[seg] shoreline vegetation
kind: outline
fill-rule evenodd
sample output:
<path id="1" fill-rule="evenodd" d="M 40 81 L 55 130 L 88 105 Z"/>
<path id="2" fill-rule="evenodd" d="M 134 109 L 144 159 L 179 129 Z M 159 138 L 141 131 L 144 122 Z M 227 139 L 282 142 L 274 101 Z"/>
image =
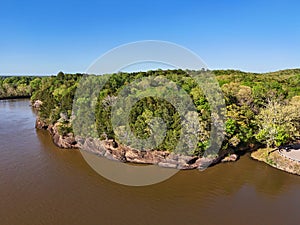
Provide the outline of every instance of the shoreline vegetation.
<path id="1" fill-rule="evenodd" d="M 212 121 L 218 123 L 218 118 L 212 118 L 209 102 L 203 92 L 185 70 L 160 70 L 144 72 L 112 74 L 97 97 L 95 112 L 96 120 L 94 124 L 76 124 L 76 117 L 88 118 L 87 110 L 79 111 L 77 115 L 72 115 L 73 100 L 89 109 L 89 95 L 82 98 L 74 98 L 75 93 L 83 74 L 65 74 L 61 71 L 57 76 L 43 77 L 0 77 L 0 99 L 21 98 L 30 97 L 32 106 L 37 108 L 38 114 L 36 128 L 48 130 L 52 136 L 54 143 L 61 148 L 77 148 L 82 146 L 92 152 L 110 159 L 124 162 L 145 163 L 156 164 L 160 166 L 181 169 L 200 169 L 209 164 L 215 164 L 221 161 L 236 161 L 238 156 L 250 151 L 252 158 L 266 163 L 281 170 L 300 175 L 299 163 L 285 158 L 273 149 L 290 144 L 300 142 L 300 69 L 291 69 L 261 74 L 230 70 L 200 71 L 191 71 L 198 74 L 209 72 L 214 74 L 222 90 L 226 105 L 225 138 L 218 154 L 203 157 L 208 148 L 214 145 L 209 139 Z M 200 126 L 198 133 L 199 141 L 195 151 L 184 154 L 176 152 L 175 148 L 179 139 L 181 127 L 180 116 L 171 104 L 163 100 L 147 97 L 137 102 L 131 110 L 129 124 L 135 135 L 141 138 L 147 138 L 151 133 L 148 123 L 153 117 L 162 117 L 167 127 L 166 137 L 163 142 L 154 149 L 147 149 L 147 151 L 138 151 L 116 141 L 114 131 L 111 124 L 111 108 L 121 89 L 137 78 L 143 78 L 148 76 L 163 77 L 174 82 L 188 93 L 197 109 Z M 87 87 L 93 90 L 102 76 L 96 76 Z M 83 133 L 74 135 L 73 124 L 80 127 Z M 86 133 L 90 130 L 95 130 L 97 133 Z"/>

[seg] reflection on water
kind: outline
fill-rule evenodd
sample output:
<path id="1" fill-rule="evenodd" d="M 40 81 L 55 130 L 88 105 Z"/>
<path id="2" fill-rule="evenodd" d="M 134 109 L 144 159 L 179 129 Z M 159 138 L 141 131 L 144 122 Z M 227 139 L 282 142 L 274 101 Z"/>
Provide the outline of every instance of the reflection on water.
<path id="1" fill-rule="evenodd" d="M 288 174 L 272 168 L 262 163 L 251 160 L 247 155 L 241 158 L 238 162 L 218 165 L 201 172 L 195 170 L 191 171 L 181 171 L 168 180 L 155 185 L 143 187 L 132 187 L 124 186 L 110 182 L 93 171 L 86 163 L 79 152 L 74 150 L 63 150 L 54 146 L 47 132 L 34 129 L 35 116 L 29 105 L 29 100 L 0 101 L 0 211 L 1 225 L 22 224 L 117 224 L 174 224 L 295 224 L 299 224 L 300 216 L 298 210 L 300 195 L 300 177 Z"/>

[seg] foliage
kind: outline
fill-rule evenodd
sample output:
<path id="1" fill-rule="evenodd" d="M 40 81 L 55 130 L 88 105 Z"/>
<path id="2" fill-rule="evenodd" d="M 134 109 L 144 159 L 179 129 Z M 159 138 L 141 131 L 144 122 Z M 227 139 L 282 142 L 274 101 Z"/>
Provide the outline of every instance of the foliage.
<path id="1" fill-rule="evenodd" d="M 265 144 L 269 147 L 279 146 L 288 142 L 293 141 L 299 137 L 299 132 L 300 114 L 299 107 L 294 104 L 299 104 L 299 102 L 294 102 L 296 98 L 292 98 L 294 99 L 288 104 L 281 104 L 277 101 L 271 98 L 266 106 L 266 107 L 262 109 L 260 113 L 256 116 L 258 127 L 259 125 L 259 130 L 256 136 L 257 140 Z"/>
<path id="2" fill-rule="evenodd" d="M 12 76 L 8 77 L 0 77 L 0 99 L 11 98 L 26 97 L 30 97 L 32 91 L 30 86 L 30 82 L 34 79 L 34 77 L 24 76 Z"/>
<path id="3" fill-rule="evenodd" d="M 80 131 L 85 136 L 108 138 L 115 138 L 115 133 L 111 123 L 111 110 L 123 89 L 136 80 L 152 76 L 157 77 L 156 81 L 159 88 L 159 80 L 165 78 L 170 80 L 180 87 L 190 96 L 197 111 L 200 126 L 198 131 L 199 141 L 193 154 L 197 155 L 202 154 L 211 143 L 209 139 L 214 115 L 211 114 L 211 106 L 203 91 L 191 77 L 184 70 L 159 70 L 144 72 L 126 73 L 122 72 L 110 75 L 96 76 L 88 76 L 90 79 L 84 79 L 82 74 L 65 74 L 61 71 L 57 76 L 45 77 L 0 77 L 0 98 L 24 96 L 31 96 L 32 101 L 39 100 L 43 102 L 38 116 L 48 124 L 60 121 L 60 130 L 61 134 L 72 132 L 72 128 Z M 217 70 L 213 71 L 222 89 L 226 105 L 225 139 L 223 144 L 223 148 L 239 149 L 239 146 L 259 143 L 271 147 L 280 145 L 299 140 L 300 120 L 300 69 L 295 69 L 263 74 L 245 72 L 233 70 Z M 131 131 L 139 138 L 149 138 L 152 133 L 151 122 L 153 118 L 161 117 L 166 126 L 166 137 L 155 149 L 173 151 L 180 137 L 184 119 L 170 102 L 160 98 L 146 97 L 136 102 L 130 111 L 129 122 Z M 75 105 L 81 106 L 76 115 L 72 115 L 73 100 L 79 84 L 84 92 L 80 97 L 75 99 Z M 143 80 L 139 85 L 145 88 L 155 85 Z M 142 92 L 137 88 L 131 90 L 138 96 Z M 73 124 L 77 116 L 84 119 Z M 100 83 L 104 87 L 100 90 L 96 91 Z M 191 71 L 196 74 L 202 71 Z M 179 102 L 179 107 L 185 107 Z M 176 97 L 170 96 L 175 101 Z M 92 107 L 96 111 L 90 111 Z M 168 91 L 165 87 L 164 91 Z"/>

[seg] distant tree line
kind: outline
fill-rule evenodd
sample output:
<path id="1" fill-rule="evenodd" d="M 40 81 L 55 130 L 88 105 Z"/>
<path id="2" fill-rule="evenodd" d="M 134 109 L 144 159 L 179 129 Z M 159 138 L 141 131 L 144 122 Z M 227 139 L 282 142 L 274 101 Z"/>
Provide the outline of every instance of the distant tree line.
<path id="1" fill-rule="evenodd" d="M 35 77 L 25 76 L 8 76 L 4 77 L 0 77 L 0 99 L 11 98 L 25 97 L 29 97 L 31 96 L 31 92 L 30 83 L 34 78 Z"/>

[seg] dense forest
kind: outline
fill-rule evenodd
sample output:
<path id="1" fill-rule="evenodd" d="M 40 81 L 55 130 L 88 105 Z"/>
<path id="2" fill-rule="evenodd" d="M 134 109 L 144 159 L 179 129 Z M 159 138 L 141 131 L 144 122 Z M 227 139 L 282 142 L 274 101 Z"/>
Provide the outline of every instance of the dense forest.
<path id="1" fill-rule="evenodd" d="M 31 91 L 30 82 L 36 77 L 22 76 L 9 76 L 5 77 L 0 77 L 0 99 L 13 98 L 30 97 L 31 95 Z"/>
<path id="2" fill-rule="evenodd" d="M 196 109 L 200 126 L 197 132 L 199 139 L 196 150 L 188 154 L 202 155 L 208 147 L 213 144 L 209 138 L 212 126 L 212 116 L 210 104 L 203 91 L 185 70 L 158 70 L 145 72 L 127 73 L 122 72 L 110 75 L 95 76 L 91 79 L 84 80 L 84 74 L 65 74 L 61 72 L 56 76 L 47 77 L 7 78 L 0 79 L 0 97 L 31 95 L 31 101 L 41 100 L 42 104 L 39 111 L 39 117 L 47 124 L 58 124 L 62 135 L 73 132 L 73 128 L 80 131 L 83 136 L 99 137 L 103 139 L 115 139 L 117 130 L 112 125 L 111 110 L 124 88 L 137 79 L 154 76 L 158 78 L 153 81 L 141 81 L 138 86 L 148 87 L 153 86 L 159 86 L 159 80 L 164 78 L 172 81 L 184 90 L 191 98 Z M 233 70 L 219 70 L 211 71 L 215 76 L 221 88 L 226 104 L 225 138 L 222 144 L 222 148 L 236 150 L 257 145 L 263 145 L 269 147 L 274 147 L 300 140 L 300 69 L 294 69 L 262 74 L 256 73 L 249 73 Z M 178 112 L 175 107 L 163 98 L 152 97 L 148 96 L 135 102 L 129 113 L 129 123 L 131 131 L 139 138 L 148 138 L 153 131 L 149 124 L 153 118 L 161 117 L 166 127 L 165 139 L 152 149 L 174 151 L 178 142 L 184 119 Z M 81 106 L 80 110 L 72 113 L 73 99 L 75 104 Z M 78 97 L 76 91 L 79 86 L 86 91 Z M 137 87 L 132 88 L 137 96 L 142 93 Z M 104 85 L 99 92 L 95 92 L 100 82 Z M 76 117 L 86 118 L 76 123 Z M 203 73 L 203 71 L 194 71 L 194 73 Z M 125 106 L 133 103 L 125 102 Z M 90 113 L 92 104 L 94 110 Z M 82 125 L 83 121 L 90 121 Z"/>

